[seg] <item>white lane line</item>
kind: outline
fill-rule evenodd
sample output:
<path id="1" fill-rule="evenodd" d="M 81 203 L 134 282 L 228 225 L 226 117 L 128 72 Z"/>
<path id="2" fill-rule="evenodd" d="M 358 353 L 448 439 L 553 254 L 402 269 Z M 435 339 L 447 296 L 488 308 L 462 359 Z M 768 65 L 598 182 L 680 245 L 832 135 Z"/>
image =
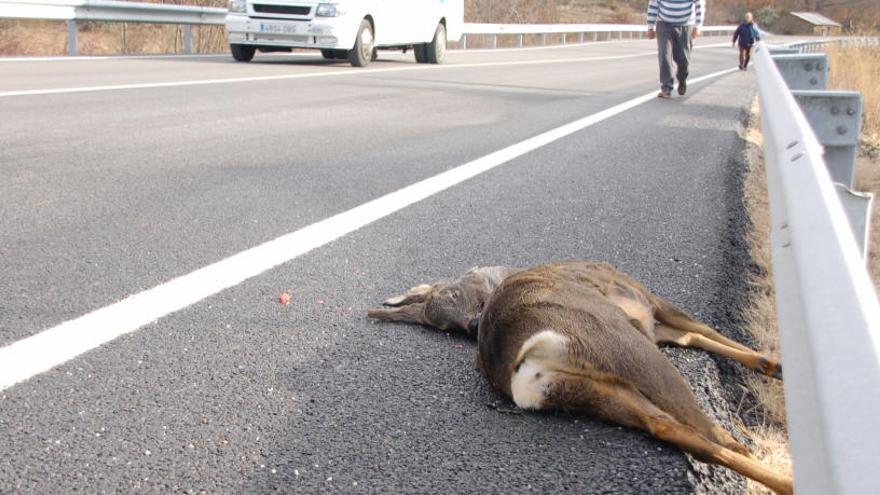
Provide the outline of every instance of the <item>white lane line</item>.
<path id="1" fill-rule="evenodd" d="M 488 67 L 539 65 L 559 63 L 577 63 L 614 60 L 633 58 L 649 55 L 656 55 L 656 50 L 632 54 L 595 57 L 585 57 L 550 59 L 522 61 L 489 62 L 437 65 L 421 64 L 401 67 L 374 69 L 359 69 L 341 68 L 331 71 L 264 76 L 167 82 L 61 88 L 0 92 L 0 97 L 11 97 L 58 94 L 140 89 L 177 87 L 201 85 L 227 84 L 234 83 L 331 77 L 354 76 L 379 73 L 467 68 Z"/>
<path id="2" fill-rule="evenodd" d="M 657 54 L 654 50 L 631 54 L 594 57 L 585 57 L 516 61 L 490 62 L 435 65 L 417 65 L 401 67 L 378 69 L 346 69 L 342 68 L 331 71 L 266 76 L 166 82 L 60 88 L 0 92 L 0 98 L 9 97 L 74 93 L 159 88 L 251 82 L 328 77 L 352 76 L 384 72 L 395 72 L 467 68 L 534 65 L 561 63 L 577 63 L 634 58 Z M 694 49 L 711 48 L 729 45 L 725 44 L 717 44 L 696 46 Z"/>
<path id="3" fill-rule="evenodd" d="M 179 54 L 129 55 L 81 56 L 16 56 L 0 57 L 0 63 L 29 62 L 62 62 L 120 60 L 183 59 L 214 58 L 231 58 L 229 53 L 212 53 L 210 54 Z M 544 50 L 576 48 L 643 41 L 650 41 L 646 39 L 596 41 L 571 43 L 563 45 L 554 45 L 523 47 L 509 47 L 477 49 L 455 49 L 448 52 L 453 54 L 488 53 L 499 53 Z M 320 53 L 308 51 L 290 53 L 273 53 L 272 56 L 293 57 L 303 56 L 308 57 L 319 57 Z M 709 45 L 695 45 L 694 49 L 714 47 L 728 47 L 727 42 Z"/>
<path id="4" fill-rule="evenodd" d="M 548 131 L 403 188 L 303 228 L 237 254 L 105 307 L 0 348 L 0 391 L 68 361 L 79 355 L 246 280 L 300 256 L 411 205 L 523 155 L 656 98 L 654 91 Z M 728 69 L 690 80 L 694 84 L 730 73 L 737 69 Z"/>

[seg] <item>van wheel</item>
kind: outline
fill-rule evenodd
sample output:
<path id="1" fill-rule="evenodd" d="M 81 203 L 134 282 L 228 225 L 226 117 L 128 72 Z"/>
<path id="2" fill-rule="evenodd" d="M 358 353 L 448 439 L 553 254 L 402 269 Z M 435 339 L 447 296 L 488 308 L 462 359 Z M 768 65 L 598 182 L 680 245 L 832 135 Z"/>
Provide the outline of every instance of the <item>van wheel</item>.
<path id="1" fill-rule="evenodd" d="M 424 44 L 428 63 L 437 64 L 441 63 L 445 57 L 447 46 L 447 35 L 445 26 L 441 22 L 437 27 L 433 40 L 425 45 Z"/>
<path id="2" fill-rule="evenodd" d="M 348 58 L 353 67 L 364 67 L 368 65 L 372 59 L 374 38 L 371 23 L 365 18 L 361 23 L 353 49 L 348 52 Z"/>
<path id="3" fill-rule="evenodd" d="M 415 44 L 413 52 L 414 50 L 415 58 L 417 63 L 428 63 L 427 50 L 427 44 Z"/>
<path id="4" fill-rule="evenodd" d="M 256 51 L 256 47 L 250 45 L 234 44 L 230 44 L 230 49 L 233 57 L 236 61 L 241 62 L 247 62 L 251 61 L 254 57 Z"/>

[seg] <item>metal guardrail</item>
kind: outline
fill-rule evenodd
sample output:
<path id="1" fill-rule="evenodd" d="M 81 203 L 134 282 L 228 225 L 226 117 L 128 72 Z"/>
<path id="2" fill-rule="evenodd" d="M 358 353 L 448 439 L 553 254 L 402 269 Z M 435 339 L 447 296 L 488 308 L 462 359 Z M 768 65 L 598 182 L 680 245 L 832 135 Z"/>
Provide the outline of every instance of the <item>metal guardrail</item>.
<path id="1" fill-rule="evenodd" d="M 840 199 L 823 160 L 823 148 L 767 47 L 760 44 L 755 54 L 772 228 L 771 236 L 777 309 L 785 371 L 785 392 L 797 494 L 875 494 L 880 486 L 880 470 L 876 469 L 880 453 L 880 428 L 875 427 L 880 405 L 880 306 Z"/>
<path id="2" fill-rule="evenodd" d="M 809 53 L 813 53 L 821 51 L 829 44 L 848 46 L 880 46 L 880 37 L 855 36 L 857 37 L 834 38 L 830 38 L 793 43 L 788 46 L 796 48 L 802 52 Z"/>
<path id="3" fill-rule="evenodd" d="M 612 40 L 616 34 L 618 40 L 627 39 L 642 39 L 646 37 L 647 31 L 647 25 L 643 24 L 501 24 L 465 23 L 463 37 L 461 43 L 461 49 L 467 49 L 467 35 L 491 35 L 491 47 L 496 49 L 498 36 L 517 36 L 516 46 L 520 47 L 524 46 L 525 35 L 540 35 L 540 44 L 545 46 L 548 34 L 560 34 L 562 44 L 569 42 L 568 35 L 573 35 L 578 42 L 599 41 L 602 34 L 606 40 Z M 703 34 L 721 36 L 727 34 L 732 34 L 737 26 L 705 26 L 700 29 Z"/>
<path id="4" fill-rule="evenodd" d="M 135 22 L 175 24 L 184 25 L 184 53 L 192 53 L 192 25 L 223 25 L 227 9 L 202 7 L 105 0 L 0 0 L 0 18 L 23 18 L 68 21 L 68 55 L 77 55 L 77 21 Z M 524 46 L 525 35 L 540 35 L 540 43 L 545 46 L 548 34 L 561 34 L 563 44 L 570 42 L 569 35 L 574 35 L 579 42 L 586 42 L 588 33 L 591 41 L 598 41 L 603 34 L 606 39 L 640 39 L 646 36 L 647 25 L 603 24 L 493 24 L 465 23 L 460 48 L 467 49 L 467 35 L 491 35 L 491 46 L 496 49 L 499 36 L 513 35 L 518 37 L 518 46 Z M 732 33 L 736 26 L 708 26 L 701 29 L 704 33 L 721 35 Z"/>

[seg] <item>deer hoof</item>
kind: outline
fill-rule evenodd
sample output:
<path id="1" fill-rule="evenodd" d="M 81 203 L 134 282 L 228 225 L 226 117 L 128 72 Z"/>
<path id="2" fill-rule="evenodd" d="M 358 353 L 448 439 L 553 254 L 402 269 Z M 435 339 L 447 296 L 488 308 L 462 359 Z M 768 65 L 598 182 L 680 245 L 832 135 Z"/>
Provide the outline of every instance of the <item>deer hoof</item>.
<path id="1" fill-rule="evenodd" d="M 759 361 L 761 371 L 766 375 L 773 378 L 781 380 L 782 378 L 782 365 L 778 361 L 771 359 L 765 358 L 761 358 L 760 363 Z"/>

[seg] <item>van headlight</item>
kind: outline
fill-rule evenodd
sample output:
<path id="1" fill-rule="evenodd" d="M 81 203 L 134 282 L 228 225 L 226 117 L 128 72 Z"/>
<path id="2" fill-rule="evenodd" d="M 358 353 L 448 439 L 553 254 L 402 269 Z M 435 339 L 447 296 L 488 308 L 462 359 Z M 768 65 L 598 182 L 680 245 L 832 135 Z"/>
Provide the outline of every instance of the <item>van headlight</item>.
<path id="1" fill-rule="evenodd" d="M 246 0 L 229 0 L 228 5 L 228 11 L 232 13 L 246 13 Z"/>
<path id="2" fill-rule="evenodd" d="M 344 15 L 344 10 L 340 4 L 336 3 L 320 3 L 317 7 L 315 15 L 321 17 L 332 17 Z"/>

